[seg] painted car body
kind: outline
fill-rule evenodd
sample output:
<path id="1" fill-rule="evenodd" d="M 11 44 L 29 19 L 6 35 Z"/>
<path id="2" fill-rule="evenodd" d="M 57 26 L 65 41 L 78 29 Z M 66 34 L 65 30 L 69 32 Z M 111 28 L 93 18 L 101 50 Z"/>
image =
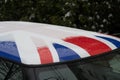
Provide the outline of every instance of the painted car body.
<path id="1" fill-rule="evenodd" d="M 11 21 L 9 22 L 0 22 L 0 57 L 16 62 L 21 64 L 30 65 L 37 65 L 62 62 L 70 61 L 97 55 L 110 51 L 114 50 L 115 49 L 120 48 L 120 39 L 115 37 L 99 33 L 82 30 L 75 29 L 66 27 L 53 25 L 36 23 L 24 22 Z"/>

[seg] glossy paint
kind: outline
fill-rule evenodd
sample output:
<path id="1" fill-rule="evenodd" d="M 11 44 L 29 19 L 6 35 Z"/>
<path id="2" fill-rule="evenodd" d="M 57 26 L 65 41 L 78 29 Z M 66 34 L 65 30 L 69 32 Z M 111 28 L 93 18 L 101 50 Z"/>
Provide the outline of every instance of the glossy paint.
<path id="1" fill-rule="evenodd" d="M 36 65 L 54 63 L 59 62 L 70 61 L 79 59 L 87 57 L 93 56 L 104 53 L 105 52 L 111 51 L 115 49 L 120 48 L 120 39 L 115 37 L 99 33 L 76 29 L 60 26 L 46 24 L 36 23 L 24 22 L 10 21 L 8 22 L 0 22 L 0 57 L 23 64 L 30 65 Z"/>

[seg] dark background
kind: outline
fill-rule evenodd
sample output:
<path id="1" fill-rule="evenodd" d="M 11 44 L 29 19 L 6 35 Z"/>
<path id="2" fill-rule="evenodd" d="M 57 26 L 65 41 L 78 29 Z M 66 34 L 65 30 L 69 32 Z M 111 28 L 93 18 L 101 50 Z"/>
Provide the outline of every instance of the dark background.
<path id="1" fill-rule="evenodd" d="M 0 0 L 0 21 L 24 21 L 35 22 L 52 24 L 59 25 L 67 26 L 76 28 L 88 30 L 100 32 L 110 34 L 115 34 L 120 32 L 120 0 Z"/>

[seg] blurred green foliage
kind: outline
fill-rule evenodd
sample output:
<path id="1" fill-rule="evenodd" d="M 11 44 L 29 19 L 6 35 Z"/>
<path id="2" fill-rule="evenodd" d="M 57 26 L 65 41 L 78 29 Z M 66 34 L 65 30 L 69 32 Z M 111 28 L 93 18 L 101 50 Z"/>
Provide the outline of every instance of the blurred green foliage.
<path id="1" fill-rule="evenodd" d="M 36 22 L 52 24 L 59 25 L 67 26 L 71 27 L 84 29 L 89 30 L 106 33 L 112 34 L 120 32 L 120 0 L 96 0 L 98 1 L 92 0 L 0 0 L 0 21 L 25 21 Z"/>

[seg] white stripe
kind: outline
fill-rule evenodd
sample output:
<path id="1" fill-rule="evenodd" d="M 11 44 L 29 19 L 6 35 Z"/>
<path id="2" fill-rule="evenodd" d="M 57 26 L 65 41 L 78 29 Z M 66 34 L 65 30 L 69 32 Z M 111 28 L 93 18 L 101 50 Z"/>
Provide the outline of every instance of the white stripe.
<path id="1" fill-rule="evenodd" d="M 31 33 L 30 32 L 31 36 L 37 37 L 36 38 L 44 40 L 46 43 L 46 44 L 48 47 L 51 53 L 53 60 L 53 62 L 59 62 L 59 60 L 60 62 L 59 57 L 56 50 L 53 46 L 52 44 L 54 40 L 55 41 L 59 39 L 54 39 L 47 36 L 34 34 L 35 33 Z"/>
<path id="2" fill-rule="evenodd" d="M 97 39 L 103 43 L 104 43 L 108 46 L 113 50 L 117 48 L 114 44 L 109 41 L 106 40 L 98 37 L 94 38 Z"/>
<path id="3" fill-rule="evenodd" d="M 14 33 L 15 39 L 19 53 L 22 63 L 27 64 L 38 64 L 42 63 L 40 62 L 40 58 L 36 48 L 30 37 L 27 33 L 23 32 L 19 31 L 21 32 L 17 31 L 18 32 Z"/>
<path id="4" fill-rule="evenodd" d="M 82 58 L 90 56 L 90 55 L 87 51 L 80 47 L 71 43 L 66 42 L 61 40 L 61 42 L 59 39 L 59 42 L 55 42 L 61 44 L 73 50 L 74 51 Z"/>
<path id="5" fill-rule="evenodd" d="M 94 35 L 99 36 L 108 38 L 119 41 L 120 43 L 120 38 L 113 36 L 105 34 L 95 33 L 93 31 L 92 35 L 96 36 Z M 104 43 L 104 41 L 107 42 L 112 43 L 108 45 L 110 46 L 114 46 L 113 47 L 112 49 L 116 49 L 117 47 L 111 42 L 107 40 L 100 38 L 99 39 L 103 41 Z M 97 38 L 98 38 L 98 37 L 97 36 Z"/>
<path id="6" fill-rule="evenodd" d="M 53 62 L 60 62 L 58 54 L 56 50 L 53 46 L 52 42 L 48 41 L 50 42 L 46 41 L 48 47 L 51 53 L 53 60 Z"/>
<path id="7" fill-rule="evenodd" d="M 105 34 L 94 33 L 91 35 L 101 36 L 110 38 L 116 40 L 120 42 L 120 38 L 118 37 L 113 36 Z"/>

